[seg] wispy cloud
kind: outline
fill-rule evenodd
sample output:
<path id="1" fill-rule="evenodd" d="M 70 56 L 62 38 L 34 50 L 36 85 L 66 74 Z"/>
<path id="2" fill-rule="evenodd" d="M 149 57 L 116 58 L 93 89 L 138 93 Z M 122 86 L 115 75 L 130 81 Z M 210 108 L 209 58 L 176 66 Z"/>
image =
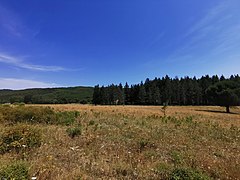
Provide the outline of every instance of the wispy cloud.
<path id="1" fill-rule="evenodd" d="M 11 56 L 1 53 L 0 54 L 0 62 L 3 63 L 15 66 L 16 67 L 32 70 L 37 71 L 50 71 L 54 72 L 68 70 L 64 68 L 59 66 L 47 66 L 32 64 L 24 62 L 23 59 Z"/>
<path id="2" fill-rule="evenodd" d="M 148 62 L 148 64 L 144 64 L 144 67 L 148 67 L 149 69 L 162 68 L 161 71 L 168 73 L 169 70 L 164 69 L 169 66 L 174 69 L 174 72 L 187 74 L 194 71 L 199 74 L 206 73 L 211 74 L 215 74 L 215 73 L 228 75 L 234 73 L 240 73 L 239 70 L 240 63 L 239 59 L 240 55 L 240 12 L 237 7 L 240 7 L 240 1 L 236 0 L 232 0 L 230 1 L 222 1 L 213 7 L 208 9 L 204 15 L 189 27 L 185 34 L 184 34 L 177 40 L 179 45 L 173 49 L 166 57 L 161 57 Z"/>
<path id="3" fill-rule="evenodd" d="M 22 37 L 23 33 L 23 29 L 25 28 L 18 16 L 12 11 L 11 11 L 5 7 L 0 4 L 0 27 L 4 29 L 7 33 L 16 37 Z"/>
<path id="4" fill-rule="evenodd" d="M 236 54 L 240 54 L 239 50 L 240 46 L 240 14 L 236 7 L 240 7 L 240 2 L 235 0 L 230 1 L 223 1 L 211 9 L 208 10 L 205 15 L 190 28 L 182 38 L 181 42 L 182 42 L 178 49 L 170 55 L 168 59 L 182 59 L 181 56 L 187 56 L 191 57 L 189 60 L 193 61 L 197 59 L 212 58 L 215 56 L 220 56 L 222 59 L 229 55 Z"/>
<path id="5" fill-rule="evenodd" d="M 21 16 L 16 12 L 0 3 L 0 29 L 4 30 L 5 35 L 9 35 L 10 36 L 18 39 L 27 38 L 33 38 L 38 34 L 40 33 L 40 29 L 37 29 L 32 27 L 30 28 Z"/>
<path id="6" fill-rule="evenodd" d="M 58 85 L 54 83 L 48 83 L 39 81 L 23 79 L 9 78 L 0 78 L 0 89 L 12 89 L 16 90 L 19 89 L 36 88 L 44 88 L 53 87 L 57 87 Z"/>
<path id="7" fill-rule="evenodd" d="M 212 28 L 215 23 L 219 21 L 218 16 L 219 18 L 219 14 L 225 11 L 228 6 L 227 2 L 225 1 L 223 1 L 223 2 L 214 7 L 207 12 L 206 11 L 206 15 L 190 28 L 185 35 L 185 37 L 186 37 L 193 34 L 194 33 L 200 31 L 207 31 Z"/>

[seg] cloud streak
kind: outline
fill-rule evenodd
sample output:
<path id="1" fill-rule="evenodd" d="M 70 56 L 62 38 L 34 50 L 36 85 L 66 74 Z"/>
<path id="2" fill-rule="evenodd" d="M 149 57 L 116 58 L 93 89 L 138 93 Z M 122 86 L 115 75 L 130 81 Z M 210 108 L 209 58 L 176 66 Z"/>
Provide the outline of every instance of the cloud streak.
<path id="1" fill-rule="evenodd" d="M 191 61 L 198 59 L 205 59 L 216 58 L 220 56 L 222 60 L 227 56 L 240 54 L 239 50 L 240 46 L 240 33 L 239 35 L 240 27 L 240 12 L 234 7 L 239 7 L 240 3 L 234 0 L 232 1 L 224 1 L 207 11 L 206 15 L 193 25 L 186 33 L 182 38 L 182 43 L 176 51 L 171 54 L 168 59 L 181 59 L 181 56 L 189 56 Z"/>
<path id="2" fill-rule="evenodd" d="M 6 30 L 7 33 L 14 36 L 19 38 L 22 37 L 23 33 L 23 31 L 25 28 L 21 21 L 16 14 L 5 7 L 3 7 L 0 3 L 0 27 L 1 27 Z"/>
<path id="3" fill-rule="evenodd" d="M 214 25 L 218 20 L 219 14 L 225 11 L 228 6 L 228 4 L 224 1 L 208 11 L 204 17 L 189 29 L 185 35 L 185 37 L 186 37 L 193 34 L 194 33 L 200 31 L 207 31 L 213 27 Z"/>
<path id="4" fill-rule="evenodd" d="M 64 68 L 59 66 L 45 66 L 41 65 L 31 64 L 25 62 L 21 59 L 15 57 L 0 53 L 0 62 L 3 63 L 15 66 L 16 67 L 17 67 L 30 70 L 37 71 L 49 71 L 54 72 L 68 70 Z"/>
<path id="5" fill-rule="evenodd" d="M 39 81 L 23 79 L 9 78 L 0 78 L 0 89 L 11 89 L 15 90 L 31 88 L 42 88 L 57 87 L 58 85 L 54 83 L 48 83 Z"/>
<path id="6" fill-rule="evenodd" d="M 240 13 L 237 7 L 240 7 L 240 1 L 234 0 L 230 1 L 224 1 L 207 10 L 205 14 L 198 20 L 187 29 L 185 34 L 178 38 L 179 45 L 170 53 L 165 57 L 161 57 L 151 61 L 144 65 L 150 69 L 161 68 L 163 66 L 162 71 L 166 71 L 164 67 L 171 66 L 175 72 L 180 72 L 184 71 L 185 74 L 188 74 L 192 71 L 194 71 L 195 75 L 199 72 L 199 74 L 205 73 L 212 74 L 223 74 L 228 75 L 234 73 L 240 73 L 239 70 L 240 63 L 239 59 L 240 55 Z"/>

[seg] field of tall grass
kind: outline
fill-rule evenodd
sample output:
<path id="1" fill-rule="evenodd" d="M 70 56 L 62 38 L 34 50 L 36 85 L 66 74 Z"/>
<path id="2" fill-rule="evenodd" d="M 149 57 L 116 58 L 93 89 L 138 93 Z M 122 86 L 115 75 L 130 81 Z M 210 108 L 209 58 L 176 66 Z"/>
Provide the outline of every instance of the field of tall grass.
<path id="1" fill-rule="evenodd" d="M 179 106 L 167 108 L 165 117 L 160 106 L 102 106 L 80 105 L 44 105 L 40 106 L 32 105 L 27 106 L 21 105 L 0 105 L 0 178 L 30 179 L 34 178 L 39 179 L 239 179 L 240 175 L 240 112 L 238 108 L 232 110 L 231 114 L 224 113 L 224 108 L 218 107 L 190 107 Z"/>

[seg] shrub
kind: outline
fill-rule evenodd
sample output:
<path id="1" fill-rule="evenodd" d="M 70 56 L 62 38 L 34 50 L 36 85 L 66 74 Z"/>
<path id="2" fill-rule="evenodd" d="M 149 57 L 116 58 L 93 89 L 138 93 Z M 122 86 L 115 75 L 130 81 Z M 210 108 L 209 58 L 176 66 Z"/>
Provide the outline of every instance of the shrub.
<path id="1" fill-rule="evenodd" d="M 65 111 L 63 112 L 58 112 L 57 115 L 57 124 L 66 125 L 68 126 L 73 124 L 74 123 L 76 118 L 80 116 L 78 115 L 80 115 L 78 111 Z"/>
<path id="2" fill-rule="evenodd" d="M 7 107 L 1 106 L 0 109 L 0 113 L 4 118 L 5 121 L 9 123 L 25 122 L 32 123 L 52 123 L 56 122 L 56 115 L 53 109 L 49 107 L 41 107 L 25 106 L 21 106 Z"/>
<path id="3" fill-rule="evenodd" d="M 0 171 L 0 179 L 13 180 L 25 180 L 29 179 L 28 170 L 28 166 L 25 162 L 19 161 L 21 162 L 16 162 L 7 166 L 3 167 Z"/>
<path id="4" fill-rule="evenodd" d="M 41 135 L 38 129 L 30 127 L 31 126 L 21 125 L 16 125 L 18 126 L 8 128 L 1 134 L 0 139 L 0 153 L 3 153 L 13 151 L 20 152 L 18 151 L 30 149 L 35 147 L 39 147 L 41 144 Z"/>
<path id="5" fill-rule="evenodd" d="M 53 108 L 47 107 L 28 106 L 24 106 L 20 105 L 22 106 L 12 106 L 14 107 L 8 106 L 0 106 L 0 122 L 1 120 L 8 123 L 12 123 L 12 124 L 20 122 L 29 123 L 38 123 L 53 124 L 68 125 L 72 125 L 75 121 L 75 119 L 81 114 L 77 111 L 56 112 L 55 112 Z"/>
<path id="6" fill-rule="evenodd" d="M 14 102 L 13 105 L 18 106 L 25 106 L 25 103 L 23 102 Z"/>
<path id="7" fill-rule="evenodd" d="M 69 137 L 74 138 L 76 136 L 77 136 L 81 135 L 82 129 L 81 131 L 81 127 L 71 127 L 73 128 L 68 128 L 66 131 Z"/>
<path id="8" fill-rule="evenodd" d="M 149 141 L 144 139 L 141 139 L 138 144 L 139 144 L 139 148 L 140 152 L 144 150 L 143 149 L 149 144 Z"/>
<path id="9" fill-rule="evenodd" d="M 90 120 L 89 122 L 89 126 L 96 124 L 95 123 L 95 121 L 94 120 Z"/>
<path id="10" fill-rule="evenodd" d="M 87 104 L 89 102 L 86 100 L 82 100 L 81 99 L 80 104 Z"/>
<path id="11" fill-rule="evenodd" d="M 170 176 L 170 180 L 209 180 L 211 179 L 207 176 L 195 170 L 191 169 L 177 168 L 179 169 L 174 169 Z"/>

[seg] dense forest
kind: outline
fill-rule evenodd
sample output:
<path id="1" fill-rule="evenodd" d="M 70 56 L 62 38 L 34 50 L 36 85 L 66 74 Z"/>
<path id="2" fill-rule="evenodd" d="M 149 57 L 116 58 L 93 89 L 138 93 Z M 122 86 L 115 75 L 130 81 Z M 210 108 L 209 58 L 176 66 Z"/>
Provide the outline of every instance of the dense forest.
<path id="1" fill-rule="evenodd" d="M 56 104 L 77 103 L 83 103 L 81 104 L 91 103 L 92 99 L 93 89 L 92 87 L 70 87 L 66 88 L 45 88 L 37 89 L 15 90 L 0 90 L 0 103 L 18 103 L 22 102 L 26 103 L 43 104 Z"/>
<path id="2" fill-rule="evenodd" d="M 98 85 L 94 87 L 93 100 L 93 104 L 110 105 L 116 104 L 135 105 L 161 105 L 165 103 L 169 105 L 214 105 L 213 101 L 210 101 L 211 97 L 209 97 L 206 91 L 209 87 L 220 82 L 234 82 L 240 86 L 240 79 L 239 75 L 233 75 L 229 78 L 225 78 L 224 76 L 219 77 L 215 75 L 211 77 L 209 75 L 203 76 L 200 78 L 195 77 L 191 78 L 187 76 L 183 78 L 177 78 L 179 77 L 171 78 L 167 75 L 162 78 L 156 78 L 152 80 L 147 79 L 139 84 L 129 86 L 127 82 L 124 86 L 122 84 L 116 85 L 113 84 L 106 87 Z"/>

